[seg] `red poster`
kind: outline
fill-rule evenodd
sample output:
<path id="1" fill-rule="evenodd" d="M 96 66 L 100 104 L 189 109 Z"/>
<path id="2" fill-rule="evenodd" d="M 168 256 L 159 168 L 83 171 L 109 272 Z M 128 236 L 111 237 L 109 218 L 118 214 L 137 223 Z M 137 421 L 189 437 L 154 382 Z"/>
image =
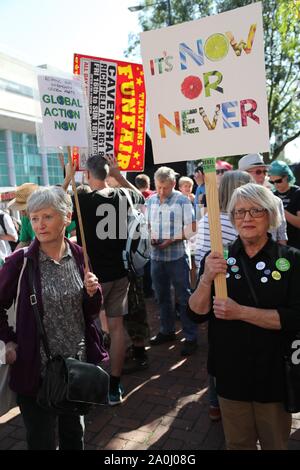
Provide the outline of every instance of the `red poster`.
<path id="1" fill-rule="evenodd" d="M 107 155 L 116 155 L 121 170 L 139 172 L 144 170 L 145 131 L 145 119 L 146 101 L 143 66 L 138 64 L 77 54 L 74 54 L 74 73 L 82 75 L 84 80 L 88 100 L 91 129 L 92 154 Z M 78 168 L 83 168 L 85 163 L 80 161 L 76 148 L 73 157 L 78 160 Z"/>

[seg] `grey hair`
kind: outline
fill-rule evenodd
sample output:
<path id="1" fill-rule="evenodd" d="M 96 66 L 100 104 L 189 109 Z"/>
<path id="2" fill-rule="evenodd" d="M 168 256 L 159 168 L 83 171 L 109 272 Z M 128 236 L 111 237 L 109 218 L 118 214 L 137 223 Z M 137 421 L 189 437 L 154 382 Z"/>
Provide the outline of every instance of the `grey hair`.
<path id="1" fill-rule="evenodd" d="M 234 191 L 229 204 L 228 209 L 229 216 L 231 221 L 234 226 L 235 224 L 235 220 L 233 216 L 233 212 L 237 203 L 242 200 L 253 203 L 254 206 L 258 206 L 263 208 L 267 210 L 269 217 L 269 228 L 273 229 L 277 228 L 280 224 L 281 220 L 278 207 L 277 199 L 270 190 L 261 185 L 256 184 L 252 183 L 249 183 L 238 188 Z"/>
<path id="2" fill-rule="evenodd" d="M 226 171 L 223 176 L 220 183 L 218 195 L 219 197 L 219 204 L 221 212 L 227 212 L 229 203 L 232 195 L 235 189 L 241 186 L 254 181 L 251 175 L 244 171 L 234 170 L 236 171 Z"/>
<path id="3" fill-rule="evenodd" d="M 176 176 L 178 176 L 178 174 L 171 168 L 165 166 L 161 166 L 154 174 L 154 179 L 157 179 L 161 182 L 170 181 L 175 182 L 176 180 Z"/>
<path id="4" fill-rule="evenodd" d="M 37 189 L 34 193 L 31 194 L 27 201 L 27 210 L 29 215 L 34 212 L 50 207 L 52 208 L 61 214 L 65 220 L 67 215 L 72 211 L 72 201 L 70 196 L 60 187 L 54 186 L 50 187 L 45 187 Z"/>

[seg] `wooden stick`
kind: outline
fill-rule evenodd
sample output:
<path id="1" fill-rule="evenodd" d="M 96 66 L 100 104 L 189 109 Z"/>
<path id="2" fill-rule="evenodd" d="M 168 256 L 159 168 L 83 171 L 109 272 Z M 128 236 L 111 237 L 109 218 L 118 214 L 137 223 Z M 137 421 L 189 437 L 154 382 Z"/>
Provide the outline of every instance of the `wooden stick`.
<path id="1" fill-rule="evenodd" d="M 86 271 L 90 271 L 87 252 L 86 245 L 85 237 L 83 228 L 81 212 L 78 197 L 74 174 L 72 174 L 72 188 L 74 195 L 75 204 L 77 215 L 80 233 L 81 239 L 84 258 L 85 269 Z M 73 167 L 72 156 L 72 150 L 70 146 L 68 146 L 68 161 L 71 169 Z"/>
<path id="2" fill-rule="evenodd" d="M 215 166 L 215 158 L 203 159 L 203 165 L 205 176 L 205 187 L 208 211 L 208 217 L 210 230 L 211 250 L 219 253 L 223 255 L 223 247 L 220 217 L 220 212 L 219 205 L 217 184 Z M 226 299 L 227 297 L 227 291 L 226 278 L 224 274 L 218 274 L 214 281 L 216 297 Z"/>

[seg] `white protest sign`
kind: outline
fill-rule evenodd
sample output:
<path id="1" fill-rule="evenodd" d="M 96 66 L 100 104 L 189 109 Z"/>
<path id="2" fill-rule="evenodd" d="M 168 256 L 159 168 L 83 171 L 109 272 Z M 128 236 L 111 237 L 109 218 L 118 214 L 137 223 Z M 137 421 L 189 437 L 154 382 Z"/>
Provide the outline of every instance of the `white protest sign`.
<path id="1" fill-rule="evenodd" d="M 42 132 L 43 146 L 48 147 L 69 146 L 88 147 L 88 131 L 83 88 L 81 80 L 77 77 L 69 79 L 44 75 L 38 75 L 38 85 L 39 89 L 42 114 Z"/>
<path id="2" fill-rule="evenodd" d="M 141 45 L 154 157 L 155 163 L 165 163 L 174 161 L 191 160 L 202 157 L 216 157 L 248 153 L 269 151 L 269 137 L 263 39 L 262 11 L 260 2 L 248 6 L 198 20 L 157 30 L 141 33 Z"/>

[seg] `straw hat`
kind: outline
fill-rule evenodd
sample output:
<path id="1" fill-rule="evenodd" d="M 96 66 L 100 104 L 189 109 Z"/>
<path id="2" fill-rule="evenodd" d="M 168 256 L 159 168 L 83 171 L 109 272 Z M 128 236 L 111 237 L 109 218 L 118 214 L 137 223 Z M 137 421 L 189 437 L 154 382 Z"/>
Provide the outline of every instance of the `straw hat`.
<path id="1" fill-rule="evenodd" d="M 24 183 L 16 189 L 15 194 L 15 198 L 11 201 L 8 203 L 7 207 L 13 210 L 17 210 L 21 211 L 26 209 L 27 201 L 28 197 L 38 188 L 38 185 L 33 183 Z"/>

